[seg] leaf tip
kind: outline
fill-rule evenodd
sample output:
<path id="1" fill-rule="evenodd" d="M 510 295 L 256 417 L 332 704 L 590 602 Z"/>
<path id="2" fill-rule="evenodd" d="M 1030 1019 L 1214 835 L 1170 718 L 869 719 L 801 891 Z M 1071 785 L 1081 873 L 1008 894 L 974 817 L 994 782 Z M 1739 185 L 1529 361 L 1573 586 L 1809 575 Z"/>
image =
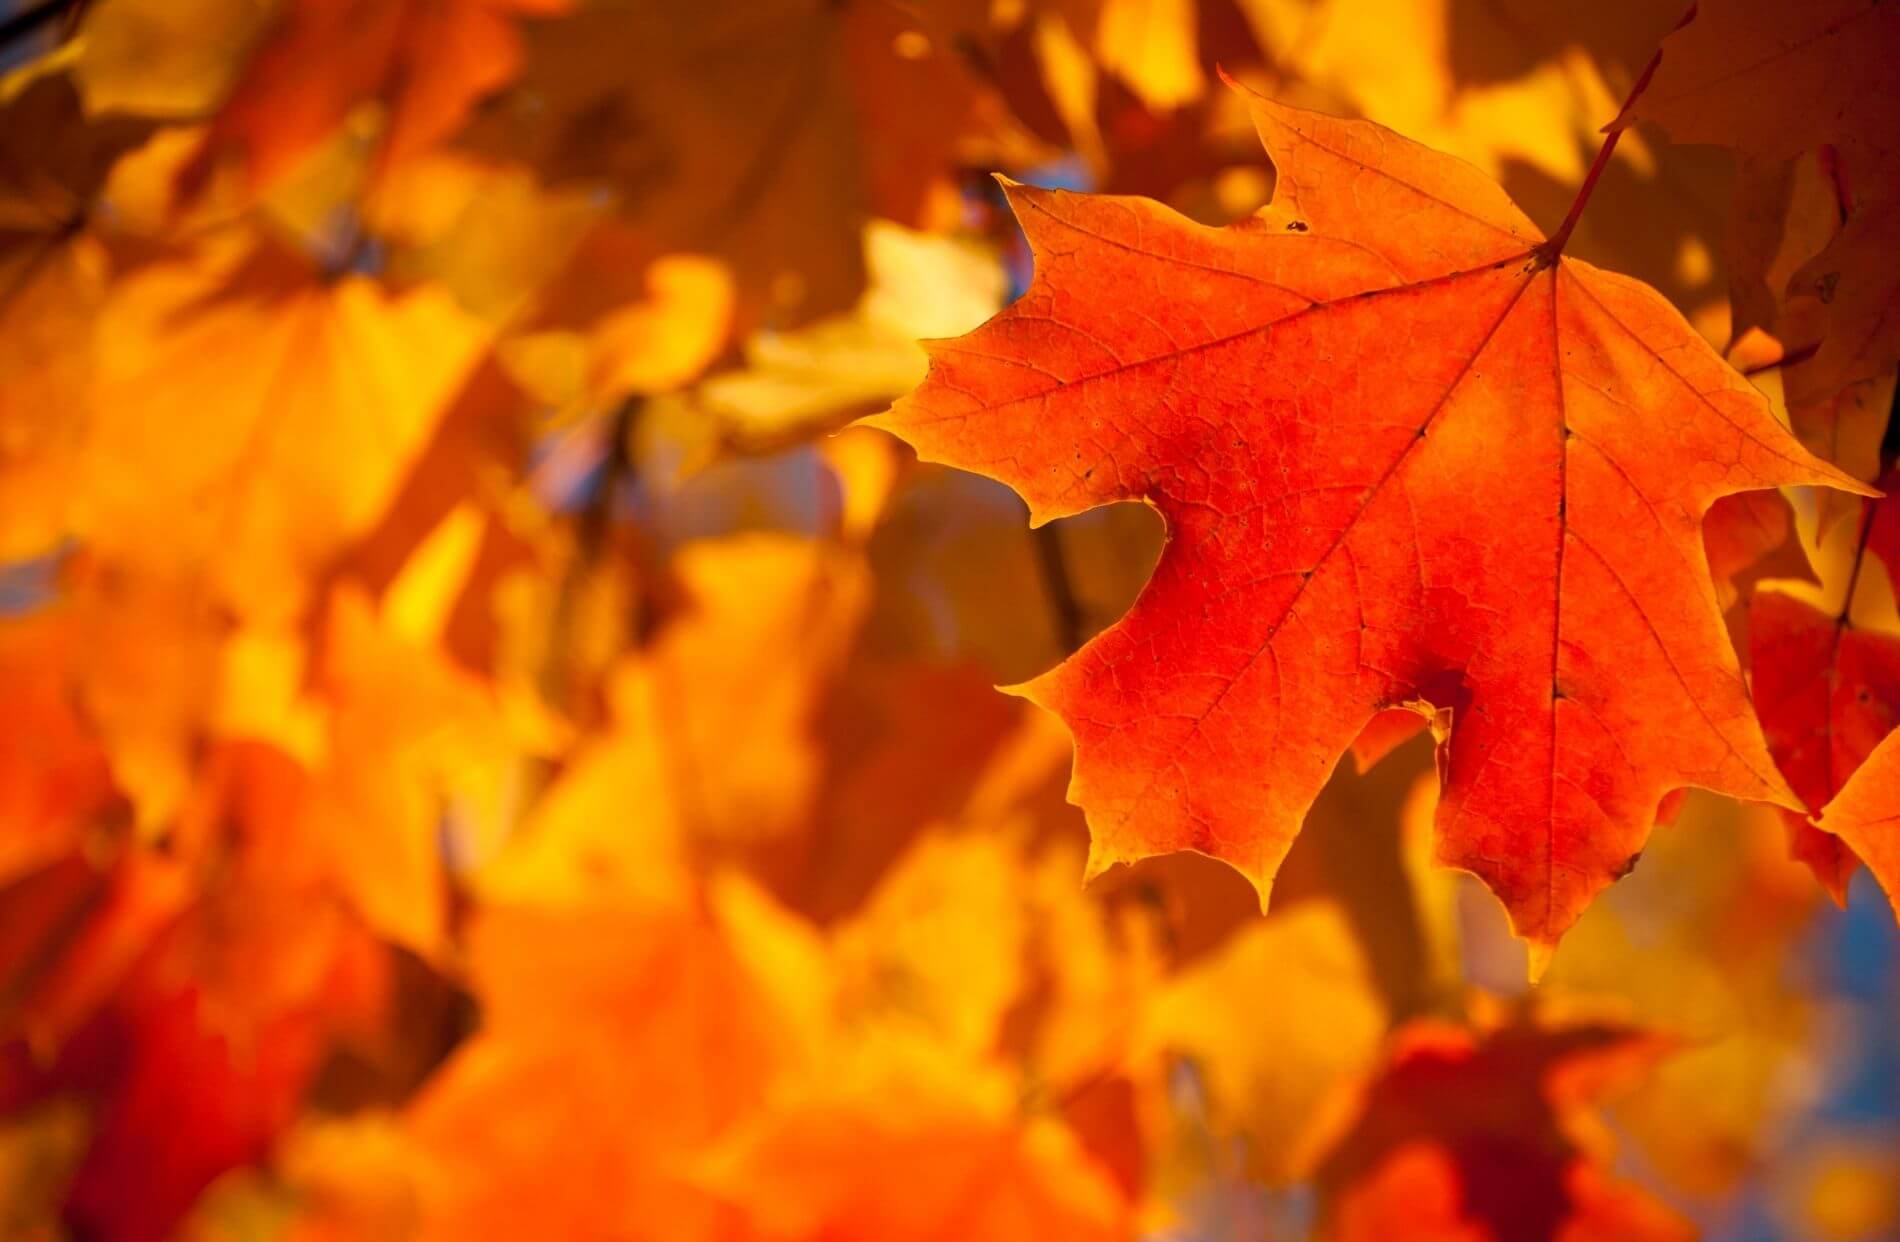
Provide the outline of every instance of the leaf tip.
<path id="1" fill-rule="evenodd" d="M 1263 917 L 1269 913 L 1273 884 L 1273 875 L 1259 872 L 1252 868 L 1238 868 L 1253 888 L 1258 902 L 1260 913 Z"/>
<path id="2" fill-rule="evenodd" d="M 1040 199 L 1045 199 L 1054 193 L 1049 189 L 1018 180 L 1000 172 L 990 174 L 1001 190 L 1012 213 L 1017 219 L 1030 243 L 1032 254 L 1038 254 L 1037 235 L 1031 224 L 1032 216 L 1024 210 L 1024 204 L 1034 204 Z"/>
<path id="3" fill-rule="evenodd" d="M 1857 861 L 1843 840 L 1839 854 L 1803 851 L 1797 847 L 1798 838 L 1790 833 L 1790 857 L 1805 864 L 1807 869 L 1838 910 L 1847 910 L 1849 888 Z M 1815 829 L 1839 840 L 1838 834 L 1824 822 L 1824 813 L 1807 812 L 1805 823 Z"/>
<path id="4" fill-rule="evenodd" d="M 1874 485 L 1847 475 L 1843 471 L 1843 476 L 1851 486 L 1836 486 L 1836 490 L 1844 491 L 1869 499 L 1878 500 L 1886 498 L 1887 494 Z"/>
<path id="5" fill-rule="evenodd" d="M 1110 851 L 1097 836 L 1091 834 L 1090 842 L 1082 880 L 1084 887 L 1088 886 L 1112 868 L 1127 860 Z"/>
<path id="6" fill-rule="evenodd" d="M 1034 703 L 1038 702 L 1034 690 L 1034 678 L 1030 681 L 1000 685 L 993 687 L 997 692 L 1010 696 L 1026 700 Z"/>
<path id="7" fill-rule="evenodd" d="M 1022 201 L 1032 196 L 1041 188 L 1019 180 L 1001 172 L 994 172 L 990 175 L 1001 191 L 1012 212 L 1020 218 L 1022 214 L 1019 205 Z"/>

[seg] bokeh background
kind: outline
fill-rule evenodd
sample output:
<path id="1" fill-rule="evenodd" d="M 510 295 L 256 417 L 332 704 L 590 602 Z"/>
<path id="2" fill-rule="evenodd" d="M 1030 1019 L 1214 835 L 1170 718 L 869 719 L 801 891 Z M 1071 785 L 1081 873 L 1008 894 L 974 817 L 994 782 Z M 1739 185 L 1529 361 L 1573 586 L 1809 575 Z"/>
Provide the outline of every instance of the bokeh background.
<path id="1" fill-rule="evenodd" d="M 1536 988 L 1496 903 L 1472 878 L 1429 867 L 1431 739 L 1361 743 L 1317 804 L 1264 918 L 1240 877 L 1198 855 L 1149 860 L 1082 885 L 1087 829 L 1063 797 L 1070 752 L 1061 728 L 1001 687 L 1048 669 L 1127 609 L 1160 551 L 1159 519 L 1127 505 L 1031 529 L 1016 497 L 855 426 L 922 378 L 920 340 L 969 331 L 1027 284 L 1030 259 L 992 178 L 1151 197 L 1211 225 L 1239 220 L 1270 198 L 1274 175 L 1220 71 L 1289 103 L 1377 121 L 1483 167 L 1547 230 L 1562 218 L 1618 104 L 1680 13 L 1646 0 L 707 0 L 689 5 L 573 0 L 0 0 L 0 1085 L 0 1235 L 25 1238 L 1146 1238 L 1176 1242 L 1399 1236 L 1444 1195 L 1479 1237 L 1683 1237 L 1865 1241 L 1900 1236 L 1900 947 L 1886 898 L 1863 872 L 1839 909 L 1788 851 L 1779 815 L 1694 793 L 1569 938 Z M 1620 145 L 1569 253 L 1651 282 L 1779 401 L 1775 351 L 1736 339 L 1733 154 L 1636 129 Z M 1789 543 L 1724 583 L 1739 646 L 1757 592 L 1846 607 L 1853 541 L 1810 494 L 1788 495 Z M 1884 568 L 1867 563 L 1854 624 L 1900 632 Z M 1885 420 L 1893 376 L 1856 397 Z"/>

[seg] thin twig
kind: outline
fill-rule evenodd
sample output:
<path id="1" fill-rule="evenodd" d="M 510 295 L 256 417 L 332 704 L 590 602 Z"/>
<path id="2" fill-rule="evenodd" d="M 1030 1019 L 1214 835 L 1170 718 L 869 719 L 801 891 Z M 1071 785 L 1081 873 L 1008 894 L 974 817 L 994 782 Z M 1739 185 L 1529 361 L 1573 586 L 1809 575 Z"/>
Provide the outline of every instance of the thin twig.
<path id="1" fill-rule="evenodd" d="M 1863 563 L 1873 529 L 1877 509 L 1873 502 L 1862 499 L 1862 516 L 1856 549 L 1850 568 L 1846 594 L 1836 619 L 1833 652 L 1837 655 L 1843 631 L 1853 628 L 1851 612 L 1858 590 Z"/>
<path id="2" fill-rule="evenodd" d="M 1751 378 L 1769 371 L 1784 368 L 1790 368 L 1812 357 L 1818 351 L 1819 343 L 1811 343 L 1788 352 L 1776 359 L 1749 367 L 1741 371 L 1742 375 Z"/>
<path id="3" fill-rule="evenodd" d="M 1083 639 L 1083 616 L 1072 582 L 1058 529 L 1052 525 L 1045 525 L 1032 530 L 1032 540 L 1037 556 L 1038 565 L 1048 597 L 1052 623 L 1058 644 L 1065 655 L 1079 648 Z"/>
<path id="4" fill-rule="evenodd" d="M 1835 620 L 1827 667 L 1828 707 L 1823 719 L 1823 735 L 1826 747 L 1829 796 L 1838 791 L 1841 783 L 1835 768 L 1834 725 L 1833 700 L 1840 687 L 1840 649 L 1846 632 L 1853 627 L 1851 612 L 1858 590 L 1863 562 L 1873 528 L 1876 512 L 1874 504 L 1863 500 L 1860 528 L 1844 599 Z"/>
<path id="5" fill-rule="evenodd" d="M 550 700 L 574 711 L 571 658 L 576 644 L 575 629 L 587 584 L 607 553 L 618 500 L 635 469 L 630 442 L 644 403 L 638 398 L 630 398 L 620 404 L 607 419 L 607 439 L 594 488 L 575 518 L 575 544 L 572 559 L 566 568 L 558 588 L 552 625 L 553 640 L 542 676 L 542 687 Z"/>
<path id="6" fill-rule="evenodd" d="M 1606 128 L 1608 132 L 1578 191 L 1565 218 L 1555 234 L 1537 250 L 1547 264 L 1561 254 L 1611 158 L 1627 122 L 1630 109 L 1649 84 L 1662 59 L 1661 43 L 1639 75 L 1616 116 Z M 1693 3 L 1674 29 L 1679 30 L 1696 17 L 1697 6 Z"/>

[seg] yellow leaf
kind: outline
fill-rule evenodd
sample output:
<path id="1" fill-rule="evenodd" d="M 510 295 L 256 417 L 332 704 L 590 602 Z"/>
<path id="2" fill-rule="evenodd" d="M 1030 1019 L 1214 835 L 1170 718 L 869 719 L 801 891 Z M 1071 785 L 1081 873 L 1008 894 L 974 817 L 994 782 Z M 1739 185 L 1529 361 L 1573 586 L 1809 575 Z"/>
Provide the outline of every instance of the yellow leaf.
<path id="1" fill-rule="evenodd" d="M 295 264 L 255 251 L 234 266 L 229 255 L 152 266 L 122 282 L 100 320 L 103 349 L 74 499 L 76 532 L 101 556 L 151 572 L 202 572 L 222 600 L 241 616 L 261 620 L 294 618 L 310 599 L 310 580 L 376 522 L 413 465 L 483 342 L 482 330 L 436 289 L 392 295 L 367 279 L 350 275 L 328 283 Z"/>
<path id="2" fill-rule="evenodd" d="M 87 7 L 74 74 L 90 113 L 128 112 L 170 118 L 201 117 L 221 102 L 242 71 L 245 54 L 274 18 L 282 0 L 106 0 Z"/>
<path id="3" fill-rule="evenodd" d="M 1306 903 L 1240 933 L 1215 956 L 1174 980 L 1153 1002 L 1144 1021 L 1141 1044 L 1145 1049 L 1192 1058 L 1205 1078 L 1217 1127 L 1247 1140 L 1252 1165 L 1272 1181 L 1296 1177 L 1306 1153 L 1301 1147 L 1334 1093 L 1373 1064 L 1386 1028 L 1386 1013 L 1350 929 L 1338 910 L 1322 903 Z"/>

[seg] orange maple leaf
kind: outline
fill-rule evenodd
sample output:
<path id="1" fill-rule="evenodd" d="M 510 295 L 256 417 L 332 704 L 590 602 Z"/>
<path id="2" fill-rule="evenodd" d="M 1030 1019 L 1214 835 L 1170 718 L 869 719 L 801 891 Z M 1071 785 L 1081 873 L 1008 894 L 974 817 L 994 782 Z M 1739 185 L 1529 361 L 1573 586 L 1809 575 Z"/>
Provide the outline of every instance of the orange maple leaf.
<path id="1" fill-rule="evenodd" d="M 1900 919 L 1900 729 L 1889 733 L 1853 774 L 1816 820 L 1820 830 L 1839 836 L 1853 852 L 1865 861 L 1888 895 Z"/>
<path id="2" fill-rule="evenodd" d="M 1766 579 L 1788 579 L 1815 582 L 1814 571 L 1796 533 L 1794 513 L 1786 498 L 1777 492 L 1744 492 L 1721 498 L 1711 507 L 1704 526 L 1704 542 L 1718 597 L 1725 614 L 1740 601 L 1753 597 L 1756 584 Z"/>
<path id="3" fill-rule="evenodd" d="M 312 598 L 310 578 L 376 524 L 412 468 L 486 343 L 485 331 L 438 287 L 392 293 L 365 277 L 328 278 L 298 256 L 241 238 L 143 268 L 117 285 L 98 322 L 104 348 L 94 374 L 71 505 L 75 533 L 108 562 L 162 573 L 203 570 L 221 600 L 245 617 L 296 615 Z"/>
<path id="4" fill-rule="evenodd" d="M 102 862 L 80 851 L 0 891 L 6 924 L 17 930 L 0 949 L 0 975 L 10 1000 L 0 1011 L 0 1044 L 33 1050 L 1 1091 L 70 1093 L 90 1102 L 94 1126 L 66 1196 L 66 1214 L 76 1227 L 119 1239 L 164 1238 L 209 1182 L 230 1168 L 257 1159 L 295 1116 L 330 1047 L 348 1041 L 358 1053 L 377 1052 L 392 957 L 333 899 L 294 830 L 305 778 L 295 764 L 265 746 L 241 742 L 211 753 L 194 804 L 180 815 L 168 854 L 130 849 Z"/>
<path id="5" fill-rule="evenodd" d="M 1385 708 L 1450 711 L 1436 856 L 1480 875 L 1505 902 L 1517 933 L 1547 952 L 1601 889 L 1634 863 L 1665 792 L 1688 784 L 1793 807 L 1795 800 L 1769 757 L 1723 625 L 1700 536 L 1703 516 L 1721 495 L 1800 482 L 1866 489 L 1809 454 L 1773 419 L 1766 402 L 1649 287 L 1562 256 L 1568 226 L 1550 241 L 1477 170 L 1369 123 L 1338 120 L 1253 97 L 1253 120 L 1280 173 L 1274 203 L 1238 227 L 1206 229 L 1155 203 L 1005 185 L 1037 259 L 1036 280 L 1024 298 L 969 336 L 932 345 L 932 372 L 917 392 L 874 420 L 931 458 L 991 475 L 1016 488 L 1039 523 L 1114 501 L 1146 500 L 1166 518 L 1170 541 L 1140 600 L 1120 622 L 1021 692 L 1065 719 L 1078 745 L 1070 797 L 1087 811 L 1094 839 L 1089 871 L 1160 852 L 1199 849 L 1239 867 L 1264 897 L 1308 807 L 1360 730 Z"/>
<path id="6" fill-rule="evenodd" d="M 123 117 L 88 126 L 78 95 L 64 74 L 16 78 L 0 96 L 0 376 L 0 554 L 7 560 L 42 554 L 59 543 L 62 498 L 71 481 L 80 423 L 69 412 L 83 398 L 95 343 L 90 327 L 105 296 L 111 263 L 93 216 L 97 199 L 115 161 L 149 134 L 149 125 Z"/>
<path id="7" fill-rule="evenodd" d="M 518 71 L 525 55 L 516 17 L 565 13 L 572 0 L 406 0 L 394 4 L 356 0 L 292 0 L 214 120 L 196 157 L 180 173 L 179 185 L 188 199 L 201 192 L 219 159 L 240 155 L 252 186 L 267 184 L 290 169 L 367 101 L 378 100 L 388 109 L 379 155 L 386 163 L 410 157 L 452 133 L 480 98 L 507 83 Z"/>

